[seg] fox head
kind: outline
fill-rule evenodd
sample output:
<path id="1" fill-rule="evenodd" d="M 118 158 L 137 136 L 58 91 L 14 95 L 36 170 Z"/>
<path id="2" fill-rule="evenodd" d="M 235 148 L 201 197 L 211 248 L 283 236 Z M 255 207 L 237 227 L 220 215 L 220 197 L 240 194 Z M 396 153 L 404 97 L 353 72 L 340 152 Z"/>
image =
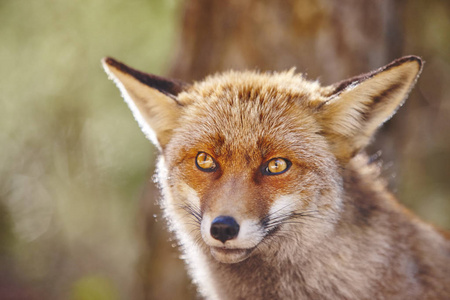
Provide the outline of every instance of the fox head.
<path id="1" fill-rule="evenodd" d="M 397 60 L 375 71 L 324 87 L 317 82 L 307 81 L 293 70 L 279 73 L 229 72 L 212 76 L 190 85 L 137 71 L 111 58 L 105 58 L 102 62 L 106 71 L 118 86 L 143 131 L 160 151 L 158 175 L 164 198 L 162 204 L 170 223 L 183 245 L 195 245 L 211 254 L 213 258 L 222 263 L 238 263 L 276 242 L 275 237 L 286 237 L 288 233 L 298 236 L 306 247 L 319 243 L 331 233 L 342 212 L 343 183 L 341 173 L 347 163 L 368 144 L 379 126 L 393 115 L 406 98 L 421 71 L 422 61 L 419 57 L 409 56 Z"/>

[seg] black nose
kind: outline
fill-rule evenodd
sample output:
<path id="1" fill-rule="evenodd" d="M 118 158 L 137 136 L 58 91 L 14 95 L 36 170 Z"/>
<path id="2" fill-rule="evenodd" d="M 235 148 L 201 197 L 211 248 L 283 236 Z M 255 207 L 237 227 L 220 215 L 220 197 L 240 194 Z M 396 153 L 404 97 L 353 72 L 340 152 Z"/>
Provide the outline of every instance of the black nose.
<path id="1" fill-rule="evenodd" d="M 210 231 L 212 238 L 219 240 L 223 243 L 234 238 L 238 235 L 239 231 L 239 225 L 233 217 L 227 216 L 217 216 L 212 222 Z"/>

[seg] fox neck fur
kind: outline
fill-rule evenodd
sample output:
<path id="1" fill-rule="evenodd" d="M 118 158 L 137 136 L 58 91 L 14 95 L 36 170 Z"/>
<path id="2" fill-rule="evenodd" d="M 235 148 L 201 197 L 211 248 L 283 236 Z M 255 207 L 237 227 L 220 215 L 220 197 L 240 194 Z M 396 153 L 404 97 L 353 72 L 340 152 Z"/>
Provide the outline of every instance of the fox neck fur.
<path id="1" fill-rule="evenodd" d="M 170 227 L 177 237 L 190 273 L 201 295 L 208 299 L 444 299 L 450 298 L 450 243 L 447 235 L 419 219 L 400 205 L 379 177 L 378 167 L 364 155 L 363 151 L 381 124 L 391 117 L 402 104 L 420 74 L 423 62 L 417 57 L 408 55 L 377 70 L 325 87 L 316 82 L 307 81 L 293 70 L 279 73 L 230 72 L 213 76 L 192 85 L 140 72 L 110 58 L 103 60 L 104 68 L 118 86 L 144 133 L 159 148 L 158 179 L 163 195 L 161 204 Z"/>
<path id="2" fill-rule="evenodd" d="M 432 226 L 420 221 L 402 206 L 397 201 L 386 189 L 384 181 L 378 177 L 380 167 L 370 162 L 366 155 L 360 154 L 353 159 L 342 172 L 343 180 L 343 202 L 342 215 L 333 228 L 321 241 L 309 246 L 304 244 L 305 236 L 295 230 L 296 224 L 287 229 L 284 235 L 262 245 L 258 252 L 244 261 L 236 264 L 224 264 L 216 261 L 207 247 L 199 243 L 184 242 L 184 252 L 189 270 L 202 295 L 210 299 L 408 299 L 446 299 L 450 292 L 447 278 L 450 273 L 450 242 Z M 305 222 L 302 226 L 314 226 Z M 178 236 L 181 241 L 187 236 Z"/>

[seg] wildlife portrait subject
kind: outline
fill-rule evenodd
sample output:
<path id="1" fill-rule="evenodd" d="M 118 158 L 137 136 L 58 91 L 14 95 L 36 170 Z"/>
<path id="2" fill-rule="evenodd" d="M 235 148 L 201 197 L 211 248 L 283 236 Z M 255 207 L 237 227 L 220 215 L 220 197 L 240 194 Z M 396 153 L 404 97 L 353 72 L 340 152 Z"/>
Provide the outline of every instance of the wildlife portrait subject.
<path id="1" fill-rule="evenodd" d="M 176 236 L 189 272 L 201 296 L 207 299 L 450 299 L 450 242 L 447 234 L 422 221 L 404 208 L 387 189 L 378 168 L 364 152 L 379 127 L 394 114 L 406 99 L 419 76 L 424 62 L 418 57 L 406 55 L 374 71 L 327 86 L 308 80 L 293 69 L 283 72 L 227 72 L 210 76 L 201 81 L 190 84 L 137 71 L 112 58 L 105 58 L 102 62 L 105 70 L 118 87 L 144 133 L 159 149 L 157 180 L 162 192 L 161 205 L 170 229 Z"/>

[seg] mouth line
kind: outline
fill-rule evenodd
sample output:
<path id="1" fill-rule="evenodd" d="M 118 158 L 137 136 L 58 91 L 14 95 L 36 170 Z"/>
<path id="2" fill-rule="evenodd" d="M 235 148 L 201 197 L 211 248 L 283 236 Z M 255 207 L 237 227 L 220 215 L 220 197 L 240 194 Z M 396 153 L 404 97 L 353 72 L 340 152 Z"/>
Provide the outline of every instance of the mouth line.
<path id="1" fill-rule="evenodd" d="M 246 252 L 250 252 L 254 250 L 257 247 L 245 248 L 233 248 L 219 247 L 211 246 L 211 250 L 212 249 L 215 251 L 225 254 L 238 254 Z"/>
<path id="2" fill-rule="evenodd" d="M 222 263 L 237 263 L 242 261 L 248 258 L 256 247 L 248 248 L 236 248 L 214 247 L 210 247 L 210 250 L 213 257 L 218 261 Z"/>

